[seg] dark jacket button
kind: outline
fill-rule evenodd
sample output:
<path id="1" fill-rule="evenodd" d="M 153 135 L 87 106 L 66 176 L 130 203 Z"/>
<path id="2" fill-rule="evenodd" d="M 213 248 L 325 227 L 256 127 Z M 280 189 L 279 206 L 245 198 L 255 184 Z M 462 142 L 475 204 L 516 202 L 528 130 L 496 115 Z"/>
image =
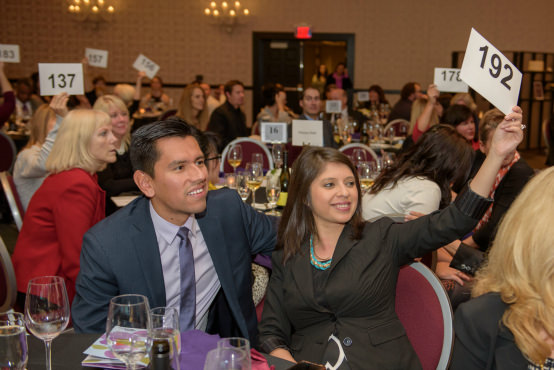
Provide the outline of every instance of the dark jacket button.
<path id="1" fill-rule="evenodd" d="M 347 347 L 351 346 L 352 344 L 352 339 L 349 337 L 345 337 L 343 341 L 343 344 Z"/>

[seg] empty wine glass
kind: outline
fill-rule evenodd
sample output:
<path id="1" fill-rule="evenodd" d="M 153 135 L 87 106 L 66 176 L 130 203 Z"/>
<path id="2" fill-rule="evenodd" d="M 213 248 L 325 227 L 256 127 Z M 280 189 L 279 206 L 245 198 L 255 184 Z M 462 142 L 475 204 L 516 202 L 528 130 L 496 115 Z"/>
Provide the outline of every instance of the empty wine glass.
<path id="1" fill-rule="evenodd" d="M 125 363 L 127 369 L 136 369 L 136 363 L 144 358 L 149 351 L 149 343 L 148 335 L 151 330 L 150 310 L 147 298 L 142 295 L 128 294 L 114 297 L 110 300 L 107 322 L 106 323 L 106 339 L 111 350 L 114 355 Z"/>
<path id="2" fill-rule="evenodd" d="M 284 148 L 283 144 L 273 144 L 272 149 L 272 154 L 274 162 L 275 168 L 280 168 L 283 164 L 283 154 Z"/>
<path id="3" fill-rule="evenodd" d="M 26 367 L 28 356 L 27 342 L 25 326 L 25 322 L 23 314 L 15 312 L 7 312 L 3 313 L 0 313 L 0 369 L 9 369 L 24 370 Z"/>
<path id="4" fill-rule="evenodd" d="M 44 341 L 46 350 L 46 366 L 47 370 L 51 370 L 51 342 L 68 326 L 70 315 L 70 310 L 64 278 L 56 276 L 43 276 L 29 280 L 25 303 L 25 316 L 26 326 L 33 335 Z"/>
<path id="5" fill-rule="evenodd" d="M 353 163 L 356 167 L 361 162 L 366 162 L 367 160 L 367 155 L 365 150 L 360 148 L 357 148 L 353 150 L 352 155 L 353 159 Z"/>
<path id="6" fill-rule="evenodd" d="M 247 184 L 247 186 L 251 189 L 252 193 L 252 205 L 255 209 L 257 206 L 255 194 L 256 190 L 261 186 L 263 178 L 263 172 L 262 168 L 259 163 L 248 163 L 246 167 L 245 173 Z"/>
<path id="7" fill-rule="evenodd" d="M 276 176 L 272 176 L 268 175 L 266 178 L 266 194 L 269 205 L 272 211 L 267 213 L 276 215 L 278 213 L 273 210 L 276 208 L 280 193 L 281 189 L 280 184 L 280 177 Z"/>
<path id="8" fill-rule="evenodd" d="M 235 144 L 230 148 L 227 156 L 227 160 L 229 164 L 233 167 L 234 172 L 236 172 L 236 168 L 241 164 L 243 158 L 242 157 L 242 148 L 240 144 Z"/>
<path id="9" fill-rule="evenodd" d="M 236 178 L 237 190 L 243 202 L 246 202 L 250 194 L 250 189 L 248 186 L 247 182 L 247 178 L 242 170 L 237 176 Z"/>
<path id="10" fill-rule="evenodd" d="M 170 368 L 174 370 L 180 370 L 179 355 L 181 347 L 179 325 L 179 315 L 178 310 L 174 307 L 157 307 L 150 310 L 151 322 L 151 330 L 149 334 L 149 337 L 151 341 L 152 353 L 155 353 L 154 349 L 160 347 L 169 349 L 169 356 Z M 151 356 L 151 361 L 155 360 Z"/>
<path id="11" fill-rule="evenodd" d="M 241 349 L 229 347 L 219 347 L 210 351 L 209 351 L 206 357 L 206 361 L 204 366 L 204 370 L 250 370 L 251 366 L 246 354 Z"/>
<path id="12" fill-rule="evenodd" d="M 262 168 L 263 170 L 263 154 L 259 153 L 253 153 L 252 156 L 252 163 L 258 163 Z"/>

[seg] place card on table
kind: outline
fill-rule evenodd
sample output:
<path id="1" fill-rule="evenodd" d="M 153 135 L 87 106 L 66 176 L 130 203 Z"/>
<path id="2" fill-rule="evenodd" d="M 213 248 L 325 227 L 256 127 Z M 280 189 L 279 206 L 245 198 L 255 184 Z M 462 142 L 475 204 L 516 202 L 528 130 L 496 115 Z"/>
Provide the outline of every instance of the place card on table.
<path id="1" fill-rule="evenodd" d="M 104 50 L 90 48 L 86 48 L 85 51 L 85 55 L 88 59 L 88 64 L 93 67 L 106 68 L 107 68 L 108 62 L 108 51 Z"/>
<path id="2" fill-rule="evenodd" d="M 110 349 L 106 338 L 106 334 L 102 334 L 92 345 L 83 352 L 87 357 L 82 361 L 82 365 L 88 367 L 99 367 L 103 369 L 124 369 L 126 368 L 124 363 L 116 357 Z M 148 355 L 137 362 L 137 367 L 142 368 L 148 366 L 149 360 Z"/>
<path id="3" fill-rule="evenodd" d="M 40 86 L 40 94 L 43 96 L 49 96 L 56 95 L 62 92 L 66 92 L 70 95 L 84 95 L 84 88 L 83 69 L 81 63 L 39 63 L 38 67 Z"/>
<path id="4" fill-rule="evenodd" d="M 341 108 L 341 101 L 339 100 L 326 100 L 326 113 L 341 113 L 342 109 Z"/>
<path id="5" fill-rule="evenodd" d="M 472 27 L 461 70 L 460 78 L 481 95 L 505 114 L 509 114 L 513 106 L 517 105 L 522 78 L 522 73 L 497 49 Z"/>
<path id="6" fill-rule="evenodd" d="M 460 69 L 448 68 L 434 68 L 434 84 L 437 85 L 437 89 L 441 92 L 468 92 L 468 86 L 460 77 Z"/>
<path id="7" fill-rule="evenodd" d="M 261 134 L 261 138 L 262 142 L 275 143 L 286 143 L 288 138 L 287 135 L 287 124 L 284 122 L 261 122 L 260 132 Z"/>
<path id="8" fill-rule="evenodd" d="M 20 61 L 20 56 L 19 45 L 11 44 L 0 44 L 0 61 L 2 62 L 15 63 L 19 63 Z"/>
<path id="9" fill-rule="evenodd" d="M 148 78 L 152 79 L 157 73 L 160 68 L 160 66 L 142 54 L 140 54 L 137 58 L 133 65 L 134 68 L 139 71 L 144 71 L 146 74 Z"/>
<path id="10" fill-rule="evenodd" d="M 360 102 L 364 102 L 369 101 L 369 92 L 367 91 L 361 91 L 357 93 L 357 100 Z"/>
<path id="11" fill-rule="evenodd" d="M 292 145 L 297 146 L 302 146 L 306 145 L 323 147 L 323 122 L 320 120 L 292 120 Z"/>

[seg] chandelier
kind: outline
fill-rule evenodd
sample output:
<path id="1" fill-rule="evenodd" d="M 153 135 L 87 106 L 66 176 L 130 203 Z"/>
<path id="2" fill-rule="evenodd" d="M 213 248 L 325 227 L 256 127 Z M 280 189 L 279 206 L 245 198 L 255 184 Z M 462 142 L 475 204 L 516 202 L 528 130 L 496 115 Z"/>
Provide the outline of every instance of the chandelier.
<path id="1" fill-rule="evenodd" d="M 69 13 L 73 15 L 75 19 L 82 21 L 87 21 L 98 22 L 110 20 L 115 12 L 115 9 L 111 0 L 68 0 L 68 5 L 67 9 Z"/>
<path id="2" fill-rule="evenodd" d="M 251 14 L 248 8 L 242 8 L 240 1 L 228 1 L 224 0 L 219 2 L 212 0 L 209 4 L 209 6 L 204 9 L 204 15 L 212 19 L 213 22 L 221 25 L 227 32 L 231 33 L 236 25 L 240 23 L 240 22 Z"/>

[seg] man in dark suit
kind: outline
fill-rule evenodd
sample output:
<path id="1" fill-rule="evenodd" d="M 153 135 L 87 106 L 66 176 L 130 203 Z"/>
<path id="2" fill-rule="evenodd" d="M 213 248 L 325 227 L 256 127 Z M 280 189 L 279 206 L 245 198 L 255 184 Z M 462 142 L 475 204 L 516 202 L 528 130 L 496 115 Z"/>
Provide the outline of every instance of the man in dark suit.
<path id="1" fill-rule="evenodd" d="M 321 120 L 319 119 L 321 107 L 320 91 L 312 87 L 307 87 L 303 92 L 302 97 L 299 103 L 302 108 L 302 114 L 297 118 L 300 120 Z M 333 127 L 329 120 L 323 120 L 323 146 L 328 147 L 338 148 L 338 144 L 333 140 Z"/>
<path id="2" fill-rule="evenodd" d="M 348 98 L 347 94 L 345 90 L 340 88 L 336 88 L 332 90 L 328 94 L 330 100 L 337 100 L 341 101 L 341 113 L 337 114 L 335 118 L 341 118 L 345 121 L 354 121 L 357 125 L 355 129 L 358 133 L 363 125 L 368 119 L 360 112 L 354 110 L 348 106 Z"/>
<path id="3" fill-rule="evenodd" d="M 207 171 L 204 156 L 198 144 L 199 131 L 177 119 L 170 119 L 142 127 L 134 133 L 131 145 L 131 159 L 135 170 L 134 180 L 144 195 L 89 230 L 84 237 L 81 254 L 80 271 L 76 285 L 76 295 L 72 308 L 73 324 L 77 332 L 104 332 L 110 298 L 123 294 L 141 294 L 147 297 L 151 307 L 170 306 L 178 308 L 180 313 L 181 330 L 198 329 L 224 337 L 239 336 L 256 341 L 257 325 L 251 290 L 251 256 L 260 253 L 269 254 L 274 247 L 276 231 L 273 220 L 244 204 L 236 192 L 228 189 L 208 191 Z"/>

